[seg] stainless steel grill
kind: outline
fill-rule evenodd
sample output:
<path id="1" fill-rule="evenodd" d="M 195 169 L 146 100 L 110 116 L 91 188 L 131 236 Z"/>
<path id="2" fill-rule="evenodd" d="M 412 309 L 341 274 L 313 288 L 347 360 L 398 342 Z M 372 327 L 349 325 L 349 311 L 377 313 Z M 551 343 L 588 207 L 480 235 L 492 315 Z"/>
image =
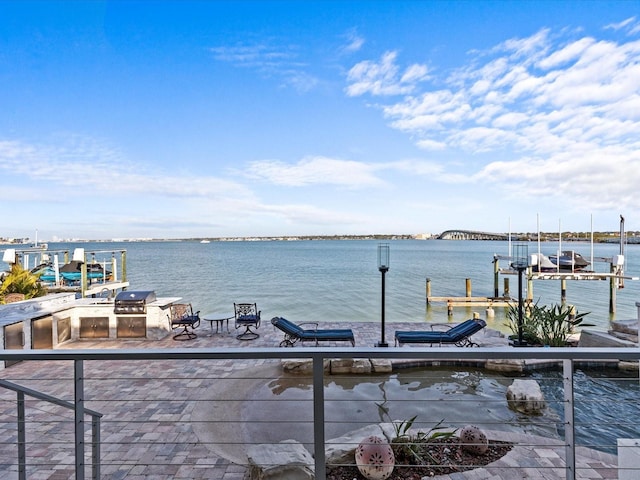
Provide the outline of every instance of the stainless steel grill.
<path id="1" fill-rule="evenodd" d="M 122 291 L 115 297 L 114 314 L 146 314 L 146 305 L 156 300 L 156 294 L 152 291 Z"/>

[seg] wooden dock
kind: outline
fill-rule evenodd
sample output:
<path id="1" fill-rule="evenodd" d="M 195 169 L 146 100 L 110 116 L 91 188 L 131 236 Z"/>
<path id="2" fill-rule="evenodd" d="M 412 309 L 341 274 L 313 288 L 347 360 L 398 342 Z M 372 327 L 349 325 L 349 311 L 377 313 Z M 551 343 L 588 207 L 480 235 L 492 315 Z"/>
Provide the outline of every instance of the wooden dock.
<path id="1" fill-rule="evenodd" d="M 615 313 L 616 308 L 616 290 L 623 287 L 625 280 L 639 280 L 639 278 L 624 275 L 622 254 L 611 258 L 595 257 L 594 261 L 609 263 L 608 272 L 599 272 L 583 270 L 577 271 L 551 271 L 535 272 L 530 265 L 522 272 L 526 286 L 526 298 L 522 298 L 523 302 L 529 303 L 533 301 L 533 287 L 534 281 L 555 280 L 560 282 L 560 301 L 564 304 L 567 300 L 567 281 L 609 281 L 609 313 Z M 494 297 L 473 297 L 471 293 L 471 282 L 469 278 L 465 279 L 465 296 L 431 296 L 431 279 L 426 278 L 426 303 L 428 307 L 435 303 L 443 303 L 447 305 L 449 315 L 453 315 L 453 309 L 457 307 L 500 308 L 507 308 L 512 305 L 517 305 L 519 300 L 512 298 L 510 294 L 509 277 L 519 275 L 518 271 L 512 268 L 500 268 L 499 259 L 506 259 L 511 262 L 511 257 L 505 257 L 495 254 L 493 259 L 494 281 Z M 499 296 L 500 278 L 501 274 L 504 282 L 503 296 Z"/>
<path id="2" fill-rule="evenodd" d="M 430 305 L 433 303 L 445 303 L 449 307 L 507 307 L 511 304 L 518 301 L 508 297 L 435 297 L 427 297 L 427 304 Z"/>
<path id="3" fill-rule="evenodd" d="M 512 298 L 508 295 L 503 296 L 485 297 L 472 296 L 471 292 L 472 288 L 470 279 L 466 279 L 465 296 L 431 296 L 431 280 L 427 278 L 425 287 L 426 289 L 426 302 L 428 307 L 435 303 L 442 303 L 446 304 L 449 316 L 453 314 L 453 309 L 457 307 L 463 307 L 467 308 L 474 307 L 478 307 L 487 309 L 495 307 L 498 308 L 506 308 L 518 301 Z"/>

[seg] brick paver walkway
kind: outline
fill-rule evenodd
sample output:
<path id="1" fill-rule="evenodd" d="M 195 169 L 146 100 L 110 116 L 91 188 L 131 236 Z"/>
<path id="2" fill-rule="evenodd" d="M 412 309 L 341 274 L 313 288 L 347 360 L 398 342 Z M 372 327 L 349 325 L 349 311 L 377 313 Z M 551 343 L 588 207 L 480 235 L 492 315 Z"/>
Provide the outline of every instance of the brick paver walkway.
<path id="1" fill-rule="evenodd" d="M 224 379 L 247 376 L 248 380 L 265 381 L 247 374 L 259 367 L 279 369 L 278 361 L 207 361 L 193 360 L 186 362 L 160 360 L 147 362 L 133 361 L 85 362 L 87 406 L 104 414 L 102 428 L 102 479 L 202 479 L 243 480 L 248 474 L 242 458 L 243 445 L 232 445 L 234 424 L 216 423 L 223 432 L 228 429 L 230 439 L 223 452 L 214 444 L 202 441 L 207 429 L 203 421 L 210 413 L 202 405 L 210 406 L 212 391 L 229 400 L 216 418 L 224 418 L 233 404 L 233 392 L 225 390 Z M 39 403 L 28 405 L 27 446 L 28 479 L 60 480 L 74 478 L 73 467 L 73 420 L 72 412 L 61 413 L 59 408 Z M 565 479 L 564 460 L 565 451 L 561 441 L 501 432 L 501 439 L 515 442 L 520 445 L 498 462 L 486 468 L 439 477 L 452 480 L 473 479 L 511 480 L 515 478 Z M 232 326 L 231 333 L 212 334 L 206 321 L 199 327 L 197 340 L 184 342 L 173 341 L 170 336 L 162 340 L 83 341 L 65 344 L 62 348 L 216 348 L 235 347 L 248 348 L 277 346 L 283 336 L 266 321 L 260 328 L 260 339 L 244 342 L 237 340 Z M 46 362 L 28 361 L 0 371 L 0 377 L 67 400 L 73 400 L 72 369 L 67 361 Z M 0 423 L 0 479 L 18 479 L 15 419 L 15 392 L 0 391 L 0 409 L 3 419 Z M 616 457 L 581 447 L 578 451 L 576 478 L 617 479 Z M 358 346 L 373 346 L 379 339 L 379 323 L 352 324 Z M 504 339 L 480 333 L 475 338 L 481 343 L 506 345 Z M 415 324 L 393 324 L 389 340 L 393 340 L 392 330 L 415 328 Z"/>

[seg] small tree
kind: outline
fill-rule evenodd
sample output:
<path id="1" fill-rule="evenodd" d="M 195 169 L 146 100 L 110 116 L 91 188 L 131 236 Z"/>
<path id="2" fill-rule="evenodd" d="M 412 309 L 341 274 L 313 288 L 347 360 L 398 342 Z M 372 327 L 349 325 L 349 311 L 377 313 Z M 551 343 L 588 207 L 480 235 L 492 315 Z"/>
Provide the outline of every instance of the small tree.
<path id="1" fill-rule="evenodd" d="M 29 299 L 46 295 L 47 291 L 45 287 L 39 282 L 38 276 L 23 268 L 17 263 L 12 266 L 11 270 L 3 279 L 0 289 L 0 299 L 1 303 L 5 303 L 4 298 L 6 294 L 15 293 L 24 294 L 25 299 Z"/>

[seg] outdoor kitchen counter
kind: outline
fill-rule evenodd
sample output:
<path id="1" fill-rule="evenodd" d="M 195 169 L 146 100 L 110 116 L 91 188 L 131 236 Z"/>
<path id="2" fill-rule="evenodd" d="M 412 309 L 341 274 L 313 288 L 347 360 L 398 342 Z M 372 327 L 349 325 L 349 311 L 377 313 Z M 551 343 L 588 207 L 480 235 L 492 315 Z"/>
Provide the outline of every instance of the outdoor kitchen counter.
<path id="1" fill-rule="evenodd" d="M 76 301 L 74 293 L 59 293 L 45 296 L 4 305 L 0 305 L 0 327 L 49 315 L 59 311 L 68 309 L 73 307 Z"/>
<path id="2" fill-rule="evenodd" d="M 115 314 L 115 302 L 113 298 L 75 298 L 75 293 L 58 293 L 0 306 L 0 348 L 11 349 L 23 349 L 56 348 L 59 344 L 72 340 L 116 340 L 120 339 L 161 340 L 171 333 L 170 305 L 181 301 L 181 297 L 167 297 L 157 298 L 144 305 L 144 310 L 139 313 Z M 5 368 L 5 362 L 0 362 L 0 369 Z"/>
<path id="3" fill-rule="evenodd" d="M 136 338 L 142 339 L 157 340 L 166 337 L 171 331 L 169 316 L 169 309 L 170 305 L 181 301 L 181 297 L 160 297 L 145 304 L 145 313 L 115 313 L 115 302 L 113 298 L 90 298 L 78 299 L 73 310 L 64 314 L 71 318 L 71 338 L 75 340 L 88 339 L 101 339 Z"/>
<path id="4" fill-rule="evenodd" d="M 75 300 L 75 307 L 108 307 L 113 310 L 115 302 L 114 303 L 114 298 L 82 298 Z M 145 304 L 149 307 L 155 307 L 166 308 L 174 303 L 180 302 L 183 298 L 179 297 L 158 297 L 155 301 Z"/>

